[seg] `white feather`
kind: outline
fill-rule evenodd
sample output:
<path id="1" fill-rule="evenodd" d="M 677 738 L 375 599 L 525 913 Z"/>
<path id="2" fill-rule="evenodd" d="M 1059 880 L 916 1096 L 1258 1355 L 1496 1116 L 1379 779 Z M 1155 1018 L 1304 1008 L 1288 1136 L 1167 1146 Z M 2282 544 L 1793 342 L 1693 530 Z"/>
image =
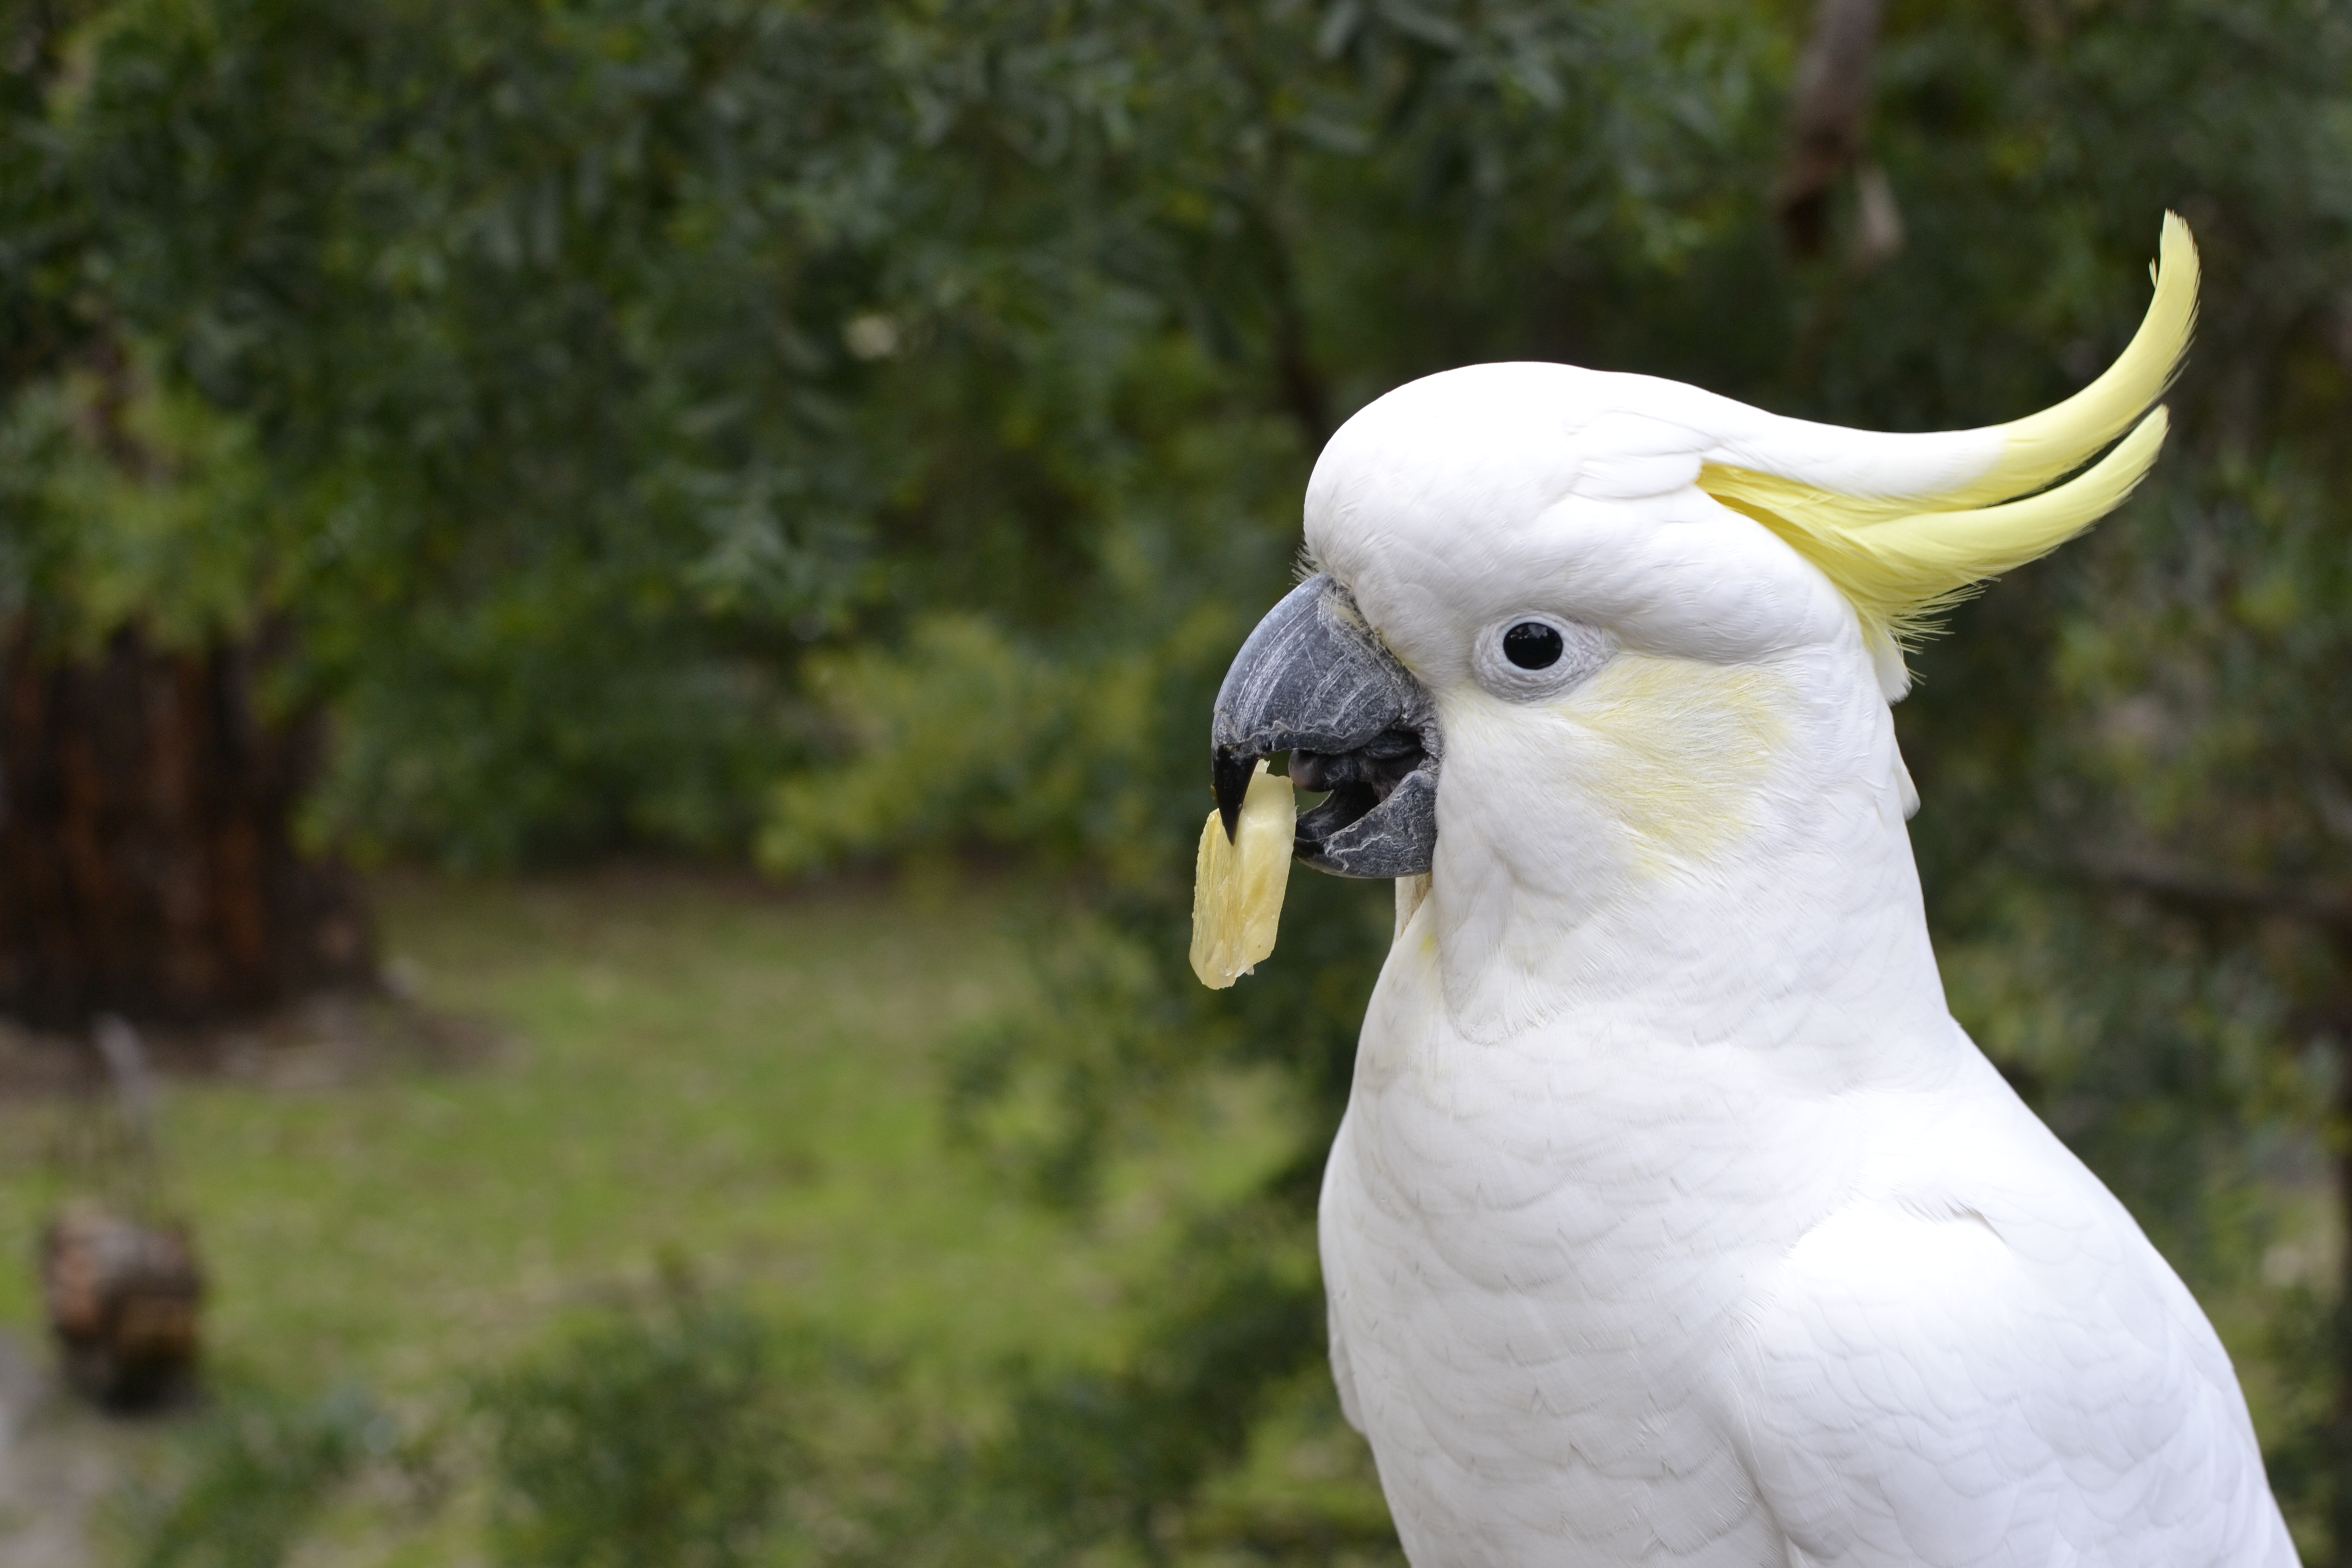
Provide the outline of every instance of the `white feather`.
<path id="1" fill-rule="evenodd" d="M 1365 1022 L 1352 1098 L 1327 1172 L 1320 1220 L 1336 1373 L 1347 1414 L 1370 1437 L 1407 1552 L 1419 1568 L 1671 1563 L 1748 1568 L 2111 1564 L 2115 1568 L 2268 1568 L 2294 1562 L 2229 1362 L 2196 1303 L 2120 1205 L 2013 1095 L 1948 1014 L 1905 826 L 1911 796 L 1878 668 L 1852 605 L 1789 545 L 1695 489 L 1699 464 L 1798 441 L 1807 468 L 1867 488 L 1899 460 L 1955 485 L 1998 454 L 1975 434 L 1891 439 L 1794 425 L 1673 384 L 1544 366 L 1491 366 L 1431 379 L 1375 404 L 1332 441 L 1309 490 L 1308 544 L 1436 699 L 1446 742 L 1428 891 L 1400 888 L 1398 933 Z M 1615 653 L 1575 687 L 1538 700 L 1482 686 L 1472 651 L 1500 617 L 1538 612 L 1604 633 Z"/>

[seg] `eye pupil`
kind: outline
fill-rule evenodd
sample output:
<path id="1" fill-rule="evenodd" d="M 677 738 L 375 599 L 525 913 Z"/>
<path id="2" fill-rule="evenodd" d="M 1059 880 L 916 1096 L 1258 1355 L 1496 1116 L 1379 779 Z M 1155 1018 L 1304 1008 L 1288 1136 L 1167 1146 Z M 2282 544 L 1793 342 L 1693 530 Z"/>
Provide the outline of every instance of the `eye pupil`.
<path id="1" fill-rule="evenodd" d="M 1503 651 L 1508 662 L 1521 668 L 1532 670 L 1547 668 L 1558 662 L 1564 651 L 1564 639 L 1558 629 L 1539 622 L 1525 621 L 1514 625 L 1506 631 L 1503 639 Z"/>

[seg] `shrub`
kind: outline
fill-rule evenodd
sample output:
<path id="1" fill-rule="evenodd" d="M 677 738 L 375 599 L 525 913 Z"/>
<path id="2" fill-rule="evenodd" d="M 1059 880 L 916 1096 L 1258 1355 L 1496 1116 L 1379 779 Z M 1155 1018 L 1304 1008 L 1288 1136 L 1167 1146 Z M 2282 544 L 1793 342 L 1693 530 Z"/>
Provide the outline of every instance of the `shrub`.
<path id="1" fill-rule="evenodd" d="M 786 1489 L 809 1465 L 793 1428 L 789 1383 L 776 1331 L 743 1310 L 673 1291 L 654 1308 L 610 1315 L 572 1334 L 550 1353 L 478 1384 L 474 1403 L 488 1421 L 494 1500 L 493 1542 L 499 1561 L 522 1568 L 725 1568 L 761 1561 L 782 1518 Z"/>
<path id="2" fill-rule="evenodd" d="M 125 1559 L 136 1568 L 277 1568 L 332 1492 L 366 1463 L 392 1453 L 398 1436 L 391 1420 L 365 1396 L 346 1390 L 308 1404 L 255 1391 L 234 1394 L 205 1415 L 187 1436 L 187 1468 L 179 1486 L 168 1495 L 133 1494 L 121 1510 L 130 1547 Z"/>

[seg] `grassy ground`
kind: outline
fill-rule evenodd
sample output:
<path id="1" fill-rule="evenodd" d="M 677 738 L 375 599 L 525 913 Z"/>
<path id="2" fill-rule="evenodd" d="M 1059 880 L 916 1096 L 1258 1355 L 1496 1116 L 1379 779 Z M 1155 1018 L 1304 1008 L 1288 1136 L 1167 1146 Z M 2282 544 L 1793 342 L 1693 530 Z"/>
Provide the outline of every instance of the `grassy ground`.
<path id="1" fill-rule="evenodd" d="M 875 889 L 785 895 L 733 883 L 662 874 L 518 884 L 398 879 L 379 889 L 385 949 L 431 1006 L 485 1021 L 498 1042 L 460 1066 L 392 1061 L 341 1071 L 263 1073 L 277 1084 L 183 1079 L 166 1086 L 163 1123 L 173 1201 L 194 1223 L 212 1281 L 207 1338 L 224 1373 L 300 1390 L 356 1384 L 394 1400 L 441 1397 L 455 1382 L 538 1341 L 566 1311 L 654 1279 L 667 1258 L 849 1340 L 912 1359 L 912 1371 L 954 1398 L 1011 1353 L 1090 1360 L 1112 1350 L 1123 1328 L 1122 1280 L 1139 1277 L 1187 1208 L 1245 1185 L 1283 1152 L 1279 1118 L 1244 1083 L 1115 1174 L 1106 1206 L 1084 1224 L 1029 1205 L 942 1136 L 938 1057 L 960 1029 L 1015 996 L 1024 981 L 1007 914 L 1031 894 L 977 887 L 912 900 Z M 0 1259 L 28 1259 L 39 1217 L 61 1189 L 50 1160 L 58 1107 L 0 1105 Z M 0 1325 L 31 1335 L 38 1309 L 29 1271 L 0 1267 Z"/>
<path id="2" fill-rule="evenodd" d="M 647 1286 L 672 1258 L 755 1302 L 902 1361 L 931 1408 L 979 1405 L 1005 1357 L 1088 1362 L 1114 1352 L 1129 1322 L 1123 1282 L 1144 1279 L 1186 1212 L 1247 1186 L 1284 1152 L 1283 1121 L 1259 1085 L 1238 1081 L 1113 1173 L 1108 1203 L 1083 1223 L 1029 1204 L 943 1136 L 940 1057 L 961 1030 L 1021 994 L 1017 916 L 1043 895 L 1003 885 L 902 894 L 872 888 L 783 894 L 744 882 L 662 873 L 513 883 L 397 878 L 378 889 L 386 952 L 432 1008 L 480 1021 L 488 1044 L 457 1062 L 262 1048 L 251 1079 L 183 1079 L 166 1084 L 163 1119 L 174 1205 L 194 1220 L 212 1280 L 207 1330 L 217 1379 L 305 1394 L 353 1384 L 409 1410 L 448 1405 L 469 1375 L 511 1363 L 572 1311 Z M 58 1103 L 0 1102 L 0 1330 L 37 1346 L 32 1252 L 39 1219 L 66 1190 L 48 1152 L 72 1119 Z M 109 1477 L 163 1458 L 171 1436 L 68 1415 L 11 1493 L 7 1434 L 0 1430 L 0 1563 L 77 1563 L 72 1555 L 24 1556 L 39 1528 L 37 1496 L 96 1496 Z M 1339 1497 L 1328 1511 L 1379 1510 L 1360 1446 L 1307 1403 L 1299 1423 L 1273 1422 L 1259 1460 L 1219 1494 Z M 441 1568 L 481 1562 L 479 1510 L 459 1506 L 411 1531 L 363 1500 L 326 1522 L 331 1541 L 298 1562 Z M 2244 1302 L 2212 1302 L 2266 1417 L 2287 1384 L 2262 1355 L 2261 1320 Z"/>

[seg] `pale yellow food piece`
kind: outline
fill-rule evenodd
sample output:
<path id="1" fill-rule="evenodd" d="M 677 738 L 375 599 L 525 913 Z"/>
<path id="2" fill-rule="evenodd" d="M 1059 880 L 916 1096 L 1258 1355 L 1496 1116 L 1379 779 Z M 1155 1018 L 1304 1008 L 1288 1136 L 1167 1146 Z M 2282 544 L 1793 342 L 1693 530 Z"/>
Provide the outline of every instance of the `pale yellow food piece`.
<path id="1" fill-rule="evenodd" d="M 1220 816 L 1213 810 L 1205 823 L 1198 849 L 1191 962 L 1201 983 L 1213 989 L 1225 989 L 1273 952 L 1292 858 L 1296 826 L 1293 786 L 1286 777 L 1272 774 L 1260 760 L 1248 785 L 1234 840 L 1228 841 Z"/>

